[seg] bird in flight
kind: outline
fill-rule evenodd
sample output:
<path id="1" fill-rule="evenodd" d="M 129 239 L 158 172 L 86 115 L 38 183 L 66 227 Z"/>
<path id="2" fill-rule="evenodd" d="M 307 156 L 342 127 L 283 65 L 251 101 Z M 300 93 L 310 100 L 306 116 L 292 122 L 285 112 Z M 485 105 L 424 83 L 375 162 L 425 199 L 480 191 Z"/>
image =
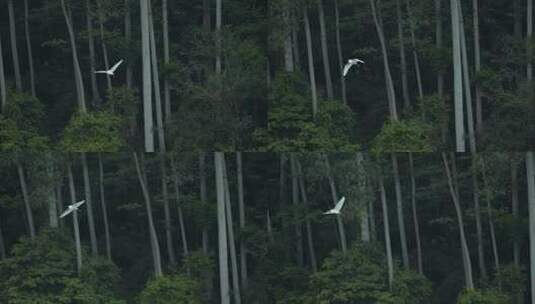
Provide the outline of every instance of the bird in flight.
<path id="1" fill-rule="evenodd" d="M 349 71 L 352 66 L 360 64 L 364 64 L 364 61 L 363 61 L 359 59 L 349 59 L 345 66 L 344 65 L 343 76 L 345 77 L 347 75 Z"/>
<path id="2" fill-rule="evenodd" d="M 123 60 L 121 59 L 120 61 L 116 63 L 113 67 L 108 70 L 95 71 L 94 73 L 98 74 L 98 73 L 102 74 L 106 74 L 109 75 L 114 76 L 114 73 L 119 66 L 121 63 L 122 65 Z"/>
<path id="3" fill-rule="evenodd" d="M 345 197 L 342 197 L 335 206 L 334 208 L 323 213 L 324 215 L 333 214 L 340 214 L 340 212 L 343 206 L 345 201 Z"/>
<path id="4" fill-rule="evenodd" d="M 60 218 L 62 218 L 74 211 L 78 209 L 81 205 L 85 203 L 85 200 L 83 200 L 81 201 L 68 206 L 67 210 L 64 211 L 60 216 Z"/>

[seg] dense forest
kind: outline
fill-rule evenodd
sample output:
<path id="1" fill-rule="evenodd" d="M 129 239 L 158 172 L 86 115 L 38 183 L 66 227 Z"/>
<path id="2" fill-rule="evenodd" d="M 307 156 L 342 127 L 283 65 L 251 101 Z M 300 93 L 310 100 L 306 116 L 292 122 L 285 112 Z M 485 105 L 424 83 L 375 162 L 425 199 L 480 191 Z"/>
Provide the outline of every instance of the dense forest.
<path id="1" fill-rule="evenodd" d="M 213 0 L 191 1 L 143 0 L 40 0 L 28 1 L 0 0 L 0 90 L 1 94 L 0 139 L 4 150 L 13 151 L 61 146 L 64 150 L 90 152 L 126 151 L 136 149 L 152 152 L 206 150 L 249 151 L 352 151 L 368 149 L 404 152 L 458 151 L 526 151 L 535 147 L 532 57 L 533 11 L 532 0 L 459 1 L 427 0 L 316 0 L 312 1 L 266 0 Z M 342 71 L 347 59 L 360 58 L 364 63 L 352 68 L 344 78 Z M 123 59 L 113 76 L 94 72 L 109 69 Z"/>
<path id="2" fill-rule="evenodd" d="M 488 303 L 492 304 L 533 303 L 534 276 L 535 192 L 535 162 L 533 153 L 430 153 L 375 154 L 371 153 L 170 153 L 165 155 L 137 153 L 87 154 L 83 156 L 58 152 L 19 155 L 16 159 L 2 154 L 0 184 L 0 303 L 78 303 L 438 303 Z M 342 196 L 346 200 L 339 215 L 324 215 Z M 82 200 L 86 202 L 62 218 L 57 218 L 71 203 Z"/>

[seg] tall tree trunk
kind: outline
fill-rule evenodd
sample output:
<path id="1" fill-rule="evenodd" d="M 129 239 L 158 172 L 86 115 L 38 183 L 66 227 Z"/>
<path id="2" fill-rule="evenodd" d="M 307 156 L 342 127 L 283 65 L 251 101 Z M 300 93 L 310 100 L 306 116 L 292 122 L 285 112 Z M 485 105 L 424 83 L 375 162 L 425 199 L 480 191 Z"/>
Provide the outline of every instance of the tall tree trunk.
<path id="1" fill-rule="evenodd" d="M 402 89 L 404 104 L 405 108 L 408 108 L 410 105 L 410 101 L 408 85 L 407 68 L 405 49 L 404 32 L 402 13 L 401 7 L 400 0 L 396 0 L 397 23 L 398 29 L 398 38 L 400 46 L 401 71 Z"/>
<path id="2" fill-rule="evenodd" d="M 216 74 L 220 75 L 222 71 L 222 64 L 221 59 L 222 53 L 221 55 L 222 49 L 222 32 L 221 34 L 222 26 L 222 0 L 216 0 Z M 288 36 L 288 39 L 290 39 L 290 54 L 291 52 L 291 36 Z M 293 62 L 292 64 L 292 69 L 293 67 Z"/>
<path id="3" fill-rule="evenodd" d="M 231 265 L 232 275 L 232 292 L 234 299 L 234 303 L 239 304 L 241 303 L 241 297 L 239 281 L 238 272 L 238 265 L 235 242 L 234 234 L 233 221 L 233 217 L 231 207 L 230 198 L 230 194 L 228 178 L 226 166 L 226 162 L 224 159 L 223 164 L 223 170 L 225 186 L 225 199 L 226 219 L 228 234 L 228 240 L 229 244 Z"/>
<path id="4" fill-rule="evenodd" d="M 491 237 L 491 242 L 494 258 L 495 270 L 498 274 L 500 270 L 500 262 L 496 237 L 494 222 L 492 214 L 491 199 L 489 192 L 490 190 L 488 183 L 488 180 L 486 174 L 486 169 L 484 160 L 482 157 L 482 169 L 484 185 L 486 192 L 487 213 L 488 219 L 489 229 Z M 501 282 L 499 281 L 499 285 L 501 286 Z M 500 278 L 497 279 L 500 280 Z"/>
<path id="5" fill-rule="evenodd" d="M 390 232 L 389 223 L 388 208 L 386 198 L 386 193 L 382 173 L 379 173 L 379 184 L 381 201 L 383 212 L 383 216 L 384 230 L 386 251 L 388 270 L 388 276 L 389 288 L 391 291 L 393 287 L 394 271 L 391 244 Z"/>
<path id="6" fill-rule="evenodd" d="M 467 47 L 464 26 L 464 18 L 463 16 L 461 2 L 457 0 L 457 7 L 459 12 L 461 45 L 461 50 L 462 62 L 464 85 L 464 89 L 466 100 L 466 107 L 468 130 L 468 134 L 470 149 L 472 152 L 476 152 L 476 142 L 474 124 L 474 119 L 472 103 L 472 96 L 470 83 L 469 66 L 467 52 Z"/>
<path id="7" fill-rule="evenodd" d="M 358 171 L 358 184 L 359 192 L 364 199 L 360 200 L 363 202 L 360 205 L 361 208 L 359 222 L 360 220 L 361 236 L 361 240 L 364 242 L 370 242 L 371 239 L 370 234 L 370 226 L 369 219 L 368 200 L 365 194 L 367 190 L 367 177 L 364 166 L 364 157 L 362 152 L 357 152 L 356 158 Z"/>
<path id="8" fill-rule="evenodd" d="M 137 173 L 140 184 L 142 191 L 144 197 L 146 210 L 148 219 L 150 238 L 151 247 L 153 256 L 153 260 L 155 275 L 157 277 L 163 276 L 159 244 L 156 233 L 153 220 L 151 202 L 147 182 L 144 171 L 141 167 L 138 159 L 137 152 L 134 152 L 133 155 Z"/>
<path id="9" fill-rule="evenodd" d="M 532 49 L 531 45 L 531 41 L 533 32 L 533 0 L 527 0 L 527 39 L 526 37 L 527 45 L 527 53 L 531 55 L 531 49 Z M 533 77 L 532 59 L 528 56 L 527 69 L 527 79 L 530 83 L 532 81 Z"/>
<path id="10" fill-rule="evenodd" d="M 141 30 L 142 52 L 142 63 L 143 97 L 144 125 L 145 152 L 154 152 L 153 112 L 152 95 L 151 59 L 149 25 L 149 5 L 148 0 L 140 0 Z"/>
<path id="11" fill-rule="evenodd" d="M 98 15 L 99 29 L 102 49 L 105 68 L 107 71 L 110 67 L 109 63 L 107 47 L 104 34 L 104 18 L 102 8 L 100 2 L 101 0 L 96 0 L 97 6 Z M 105 74 L 107 83 L 108 91 L 112 90 L 111 76 L 107 74 Z"/>
<path id="12" fill-rule="evenodd" d="M 98 255 L 97 239 L 94 221 L 93 212 L 91 193 L 91 189 L 89 177 L 89 171 L 87 162 L 86 153 L 82 152 L 80 155 L 82 164 L 83 176 L 84 187 L 86 204 L 90 236 L 91 250 L 93 255 L 96 256 Z"/>
<path id="13" fill-rule="evenodd" d="M 415 237 L 417 250 L 417 256 L 418 272 L 423 275 L 423 261 L 421 243 L 419 223 L 416 202 L 416 180 L 414 170 L 413 152 L 409 152 L 408 157 L 409 155 L 409 165 L 411 185 L 411 201 L 412 211 L 414 226 Z"/>
<path id="14" fill-rule="evenodd" d="M 62 9 L 68 30 L 71 49 L 73 60 L 75 83 L 77 92 L 77 96 L 79 111 L 84 114 L 87 112 L 85 100 L 85 94 L 82 75 L 81 72 L 78 57 L 74 32 L 71 15 L 67 8 L 65 4 L 65 0 L 61 0 Z"/>
<path id="15" fill-rule="evenodd" d="M 148 0 L 149 14 L 149 24 L 150 46 L 151 60 L 154 89 L 155 105 L 157 123 L 156 130 L 157 128 L 159 150 L 162 154 L 166 152 L 165 136 L 165 132 L 163 122 L 163 111 L 162 107 L 160 85 L 158 63 L 155 36 L 152 8 L 151 0 Z"/>
<path id="16" fill-rule="evenodd" d="M 338 0 L 334 0 L 335 18 L 336 41 L 339 67 L 339 74 L 341 85 L 341 90 L 343 103 L 347 106 L 347 92 L 345 78 L 343 75 L 344 62 L 343 57 L 340 28 L 340 18 Z"/>
<path id="17" fill-rule="evenodd" d="M 473 172 L 472 176 L 473 190 L 474 210 L 476 223 L 476 234 L 478 246 L 478 260 L 481 278 L 485 281 L 487 278 L 487 273 L 485 259 L 483 239 L 482 226 L 481 218 L 480 197 L 479 184 L 477 176 L 476 154 L 472 152 L 472 168 Z"/>
<path id="18" fill-rule="evenodd" d="M 387 51 L 382 22 L 380 15 L 377 9 L 375 0 L 370 0 L 371 8 L 374 21 L 377 33 L 380 41 L 384 67 L 385 73 L 385 77 L 390 116 L 392 120 L 397 121 L 398 119 L 397 109 L 396 102 L 396 98 L 391 74 Z"/>
<path id="19" fill-rule="evenodd" d="M 7 103 L 7 90 L 5 74 L 3 57 L 2 42 L 2 38 L 0 34 L 0 112 L 3 112 Z"/>
<path id="20" fill-rule="evenodd" d="M 162 0 L 162 12 L 163 40 L 164 62 L 165 65 L 169 64 L 170 60 L 169 39 L 168 13 L 168 0 Z M 171 114 L 170 88 L 169 82 L 166 76 L 164 82 L 164 94 L 165 122 L 169 122 Z"/>
<path id="21" fill-rule="evenodd" d="M 424 96 L 423 88 L 419 58 L 417 50 L 415 27 L 410 0 L 406 0 L 406 4 L 410 26 L 411 41 L 412 51 L 415 69 L 417 83 L 418 91 L 418 95 L 421 101 Z"/>
<path id="22" fill-rule="evenodd" d="M 535 303 L 535 167 L 534 152 L 526 152 L 526 170 L 527 176 L 528 198 L 529 224 L 530 254 L 530 283 L 531 299 L 531 303 Z"/>
<path id="23" fill-rule="evenodd" d="M 292 185 L 292 203 L 294 210 L 294 224 L 296 240 L 296 247 L 297 263 L 299 267 L 303 267 L 304 263 L 304 254 L 302 232 L 302 228 L 299 222 L 299 189 L 297 168 L 296 161 L 296 157 L 293 152 L 290 156 L 291 175 Z"/>
<path id="24" fill-rule="evenodd" d="M 442 0 L 435 0 L 435 14 L 436 22 L 435 26 L 436 26 L 435 32 L 436 36 L 436 46 L 437 50 L 441 50 L 443 46 L 443 36 L 442 13 Z M 439 97 L 443 97 L 444 85 L 444 75 L 442 70 L 439 70 L 437 74 L 437 90 Z"/>
<path id="25" fill-rule="evenodd" d="M 449 164 L 448 163 L 446 153 L 442 152 L 442 157 L 448 181 L 450 192 L 455 208 L 457 216 L 458 223 L 460 235 L 461 248 L 463 257 L 464 268 L 465 274 L 465 279 L 466 289 L 470 290 L 474 290 L 474 285 L 473 281 L 471 261 L 464 229 L 464 225 L 461 208 L 460 204 L 457 190 L 455 188 L 452 175 L 450 172 Z M 455 162 L 455 158 L 451 161 Z"/>
<path id="26" fill-rule="evenodd" d="M 8 6 L 9 24 L 11 43 L 11 49 L 12 53 L 13 65 L 15 77 L 15 82 L 16 88 L 18 92 L 23 92 L 20 67 L 18 55 L 17 39 L 15 19 L 14 13 L 13 0 L 8 0 Z"/>
<path id="27" fill-rule="evenodd" d="M 33 97 L 36 97 L 35 82 L 35 75 L 34 70 L 33 55 L 30 35 L 29 24 L 29 13 L 28 0 L 24 0 L 24 8 L 25 12 L 24 16 L 25 24 L 25 34 L 27 50 L 28 54 L 28 58 L 30 74 L 30 90 Z"/>
<path id="28" fill-rule="evenodd" d="M 292 43 L 291 30 L 291 23 L 290 8 L 288 3 L 286 3 L 284 8 L 283 17 L 286 29 L 285 28 L 284 47 L 284 55 L 285 71 L 290 73 L 294 71 L 294 63 Z"/>
<path id="29" fill-rule="evenodd" d="M 334 179 L 330 165 L 329 160 L 327 155 L 323 154 L 323 158 L 327 167 L 327 175 L 331 192 L 331 197 L 333 202 L 333 206 L 335 206 L 339 199 L 337 193 Z M 347 251 L 347 244 L 345 230 L 342 219 L 340 215 L 336 215 L 336 219 L 338 227 L 338 229 L 342 250 L 345 254 Z"/>
<path id="30" fill-rule="evenodd" d="M 317 0 L 319 18 L 320 28 L 320 32 L 322 55 L 324 70 L 327 93 L 327 97 L 331 100 L 334 99 L 333 87 L 330 68 L 330 63 L 328 49 L 327 37 L 325 20 L 325 16 L 323 4 L 323 0 Z"/>
<path id="31" fill-rule="evenodd" d="M 101 100 L 97 82 L 96 75 L 94 72 L 96 70 L 95 55 L 95 51 L 93 31 L 93 24 L 92 17 L 91 4 L 90 0 L 86 0 L 86 16 L 88 41 L 90 70 L 89 72 L 91 81 L 91 86 L 94 106 L 100 104 Z"/>
<path id="32" fill-rule="evenodd" d="M 203 0 L 203 26 L 204 30 L 208 32 L 211 31 L 211 1 L 213 0 Z"/>
<path id="33" fill-rule="evenodd" d="M 206 204 L 207 203 L 206 180 L 205 157 L 206 156 L 205 152 L 200 152 L 199 155 L 199 166 L 200 188 L 200 196 L 202 204 Z M 204 226 L 202 229 L 202 243 L 203 253 L 208 256 L 208 227 Z"/>
<path id="34" fill-rule="evenodd" d="M 35 237 L 35 227 L 33 217 L 32 208 L 31 210 L 30 200 L 27 188 L 26 178 L 25 176 L 23 167 L 19 160 L 15 160 L 17 168 L 19 180 L 23 197 L 27 221 L 28 221 L 29 232 L 32 239 Z"/>
<path id="35" fill-rule="evenodd" d="M 376 241 L 378 239 L 377 236 L 376 222 L 375 219 L 374 200 L 372 199 L 371 198 L 368 202 L 369 224 L 370 222 L 371 239 L 372 241 Z M 373 191 L 371 183 L 368 183 L 367 187 L 369 188 L 370 193 L 373 193 Z"/>
<path id="36" fill-rule="evenodd" d="M 293 52 L 294 62 L 295 66 L 294 69 L 299 70 L 301 65 L 300 62 L 300 53 L 299 46 L 298 27 L 296 26 L 292 26 L 292 42 Z M 297 24 L 297 16 L 295 16 L 296 21 L 295 21 Z"/>
<path id="37" fill-rule="evenodd" d="M 225 194 L 224 169 L 223 167 L 224 157 L 223 152 L 215 152 L 214 155 L 215 173 L 217 200 L 217 216 L 218 230 L 219 270 L 220 280 L 219 278 L 220 286 L 220 304 L 230 304 L 229 278 L 228 263 L 228 252 L 227 229 L 225 210 L 226 209 Z"/>
<path id="38" fill-rule="evenodd" d="M 308 67 L 309 77 L 312 94 L 312 103 L 313 115 L 315 118 L 317 113 L 318 107 L 318 101 L 316 83 L 314 64 L 314 60 L 312 46 L 312 41 L 311 34 L 310 23 L 308 15 L 308 10 L 306 5 L 303 5 L 303 11 L 305 31 L 307 50 Z"/>
<path id="39" fill-rule="evenodd" d="M 131 24 L 131 0 L 125 0 L 125 15 L 124 19 L 125 27 L 125 39 L 128 46 L 130 47 L 131 43 L 131 37 L 132 33 Z M 127 88 L 131 89 L 133 84 L 132 85 L 133 79 L 133 70 L 132 65 L 130 62 L 126 62 L 126 82 Z"/>
<path id="40" fill-rule="evenodd" d="M 63 176 L 62 179 L 59 183 L 56 184 L 56 203 L 57 209 L 59 213 L 63 212 L 64 208 L 63 197 L 62 189 L 63 185 Z M 63 221 L 60 219 L 58 219 L 60 228 L 61 227 L 63 227 Z"/>
<path id="41" fill-rule="evenodd" d="M 457 0 L 450 0 L 451 4 L 452 39 L 453 47 L 453 60 L 454 82 L 454 102 L 455 120 L 456 142 L 456 152 L 465 152 L 466 148 L 464 125 L 463 82 L 461 52 L 461 38 L 459 10 L 457 7 Z"/>
<path id="42" fill-rule="evenodd" d="M 75 237 L 75 241 L 77 261 L 77 269 L 78 275 L 80 275 L 82 266 L 82 258 L 81 245 L 79 229 L 78 217 L 77 210 L 73 210 L 73 224 Z M 76 194 L 73 175 L 72 170 L 72 166 L 70 162 L 67 166 L 67 171 L 68 179 L 71 204 L 73 204 L 77 202 L 76 198 Z"/>
<path id="43" fill-rule="evenodd" d="M 479 22 L 479 9 L 478 0 L 472 0 L 473 8 L 473 16 L 474 38 L 475 66 L 476 75 L 481 71 L 481 64 L 480 45 Z M 476 133 L 479 134 L 481 133 L 483 125 L 482 110 L 482 100 L 480 84 L 477 81 L 475 85 L 476 103 Z"/>
<path id="44" fill-rule="evenodd" d="M 313 272 L 317 272 L 318 270 L 313 238 L 312 233 L 312 228 L 310 220 L 307 216 L 305 222 L 307 234 L 307 240 L 309 255 L 310 260 Z M 306 187 L 305 187 L 303 171 L 301 165 L 299 161 L 297 161 L 297 165 L 299 181 L 299 186 L 301 194 L 302 199 L 308 213 L 308 206 L 309 204 L 306 192 Z"/>
<path id="45" fill-rule="evenodd" d="M 111 254 L 111 240 L 109 226 L 108 218 L 107 207 L 105 199 L 104 178 L 104 173 L 102 157 L 101 153 L 98 153 L 99 171 L 99 189 L 102 212 L 103 212 L 104 227 L 105 233 L 106 251 L 106 255 L 109 261 L 112 261 Z"/>
<path id="46" fill-rule="evenodd" d="M 54 172 L 53 156 L 51 152 L 46 152 L 45 156 L 46 162 L 46 175 L 49 182 L 47 186 L 47 199 L 49 219 L 49 223 L 51 228 L 58 228 L 58 212 L 56 202 L 55 191 L 53 186 Z"/>
<path id="47" fill-rule="evenodd" d="M 406 270 L 410 268 L 408 252 L 406 232 L 405 231 L 405 227 L 403 209 L 403 201 L 401 189 L 401 185 L 398 166 L 398 161 L 396 153 L 392 153 L 391 157 L 393 168 L 393 172 L 395 184 L 396 201 L 397 209 L 398 224 L 400 236 L 400 240 L 402 252 L 403 264 Z"/>
<path id="48" fill-rule="evenodd" d="M 266 219 L 266 227 L 268 235 L 270 239 L 271 243 L 274 243 L 273 229 L 272 230 L 271 220 L 270 216 L 269 209 L 267 210 Z"/>
<path id="49" fill-rule="evenodd" d="M 182 206 L 181 207 L 180 197 L 178 172 L 176 168 L 176 164 L 172 166 L 174 171 L 173 174 L 173 180 L 175 196 L 176 196 L 177 206 L 178 213 L 181 238 L 183 253 L 184 257 L 189 255 L 189 251 L 185 228 Z M 204 253 L 207 254 L 209 253 Z"/>
<path id="50" fill-rule="evenodd" d="M 3 233 L 0 224 L 0 261 L 6 259 L 6 248 Z"/>
<path id="51" fill-rule="evenodd" d="M 240 230 L 243 230 L 245 227 L 245 217 L 244 194 L 243 177 L 242 156 L 242 152 L 236 152 L 237 172 L 238 199 L 239 207 L 239 218 Z M 241 280 L 242 288 L 247 290 L 248 283 L 247 260 L 247 251 L 243 237 L 240 237 L 240 262 Z"/>
<path id="52" fill-rule="evenodd" d="M 518 222 L 519 218 L 519 209 L 518 190 L 517 167 L 517 165 L 514 159 L 510 159 L 511 173 L 511 182 L 512 204 L 512 210 L 514 222 Z M 513 257 L 514 265 L 518 267 L 520 266 L 520 244 L 518 240 L 514 238 L 513 249 Z"/>

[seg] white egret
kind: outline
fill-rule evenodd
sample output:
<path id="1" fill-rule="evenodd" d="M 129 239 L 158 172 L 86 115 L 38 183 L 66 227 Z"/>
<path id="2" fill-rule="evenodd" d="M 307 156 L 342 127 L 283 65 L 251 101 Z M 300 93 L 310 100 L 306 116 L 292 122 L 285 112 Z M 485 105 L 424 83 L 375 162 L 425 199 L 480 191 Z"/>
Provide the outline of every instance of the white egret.
<path id="1" fill-rule="evenodd" d="M 95 71 L 94 73 L 99 74 L 97 73 L 105 74 L 109 75 L 114 76 L 114 73 L 119 66 L 121 63 L 122 65 L 123 60 L 121 59 L 120 61 L 116 63 L 113 67 L 108 70 Z"/>
<path id="2" fill-rule="evenodd" d="M 323 213 L 323 214 L 327 215 L 332 214 L 337 214 L 339 215 L 341 210 L 343 206 L 345 201 L 345 197 L 342 197 L 335 206 L 334 208 Z"/>
<path id="3" fill-rule="evenodd" d="M 348 73 L 351 67 L 352 67 L 359 64 L 364 64 L 365 62 L 359 59 L 349 59 L 345 66 L 344 67 L 343 74 L 344 78 Z"/>
<path id="4" fill-rule="evenodd" d="M 82 201 L 69 205 L 68 208 L 58 217 L 62 218 L 74 211 L 78 209 L 81 205 L 85 203 L 85 200 L 82 200 Z"/>

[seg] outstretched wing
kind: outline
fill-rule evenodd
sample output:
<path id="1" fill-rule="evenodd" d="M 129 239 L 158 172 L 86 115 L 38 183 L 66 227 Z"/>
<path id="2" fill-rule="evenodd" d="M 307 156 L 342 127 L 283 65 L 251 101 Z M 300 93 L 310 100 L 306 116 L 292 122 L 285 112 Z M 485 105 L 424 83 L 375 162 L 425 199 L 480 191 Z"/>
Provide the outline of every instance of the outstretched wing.
<path id="1" fill-rule="evenodd" d="M 69 207 L 69 208 L 62 213 L 59 217 L 60 218 L 62 218 L 71 213 L 74 209 Z"/>
<path id="2" fill-rule="evenodd" d="M 77 209 L 78 207 L 85 203 L 85 200 L 83 200 L 78 202 L 74 204 L 73 203 L 73 208 Z"/>
<path id="3" fill-rule="evenodd" d="M 351 68 L 353 64 L 349 62 L 344 66 L 343 75 L 344 76 L 346 76 L 350 68 Z"/>
<path id="4" fill-rule="evenodd" d="M 109 71 L 112 73 L 116 71 L 115 70 L 119 67 L 120 63 L 121 65 L 123 61 L 122 59 L 114 65 Z"/>
<path id="5" fill-rule="evenodd" d="M 95 71 L 94 73 L 99 74 L 97 73 L 107 74 L 107 71 Z"/>
<path id="6" fill-rule="evenodd" d="M 338 211 L 339 213 L 340 211 L 343 206 L 345 202 L 345 197 L 342 197 L 335 206 L 334 210 Z"/>

